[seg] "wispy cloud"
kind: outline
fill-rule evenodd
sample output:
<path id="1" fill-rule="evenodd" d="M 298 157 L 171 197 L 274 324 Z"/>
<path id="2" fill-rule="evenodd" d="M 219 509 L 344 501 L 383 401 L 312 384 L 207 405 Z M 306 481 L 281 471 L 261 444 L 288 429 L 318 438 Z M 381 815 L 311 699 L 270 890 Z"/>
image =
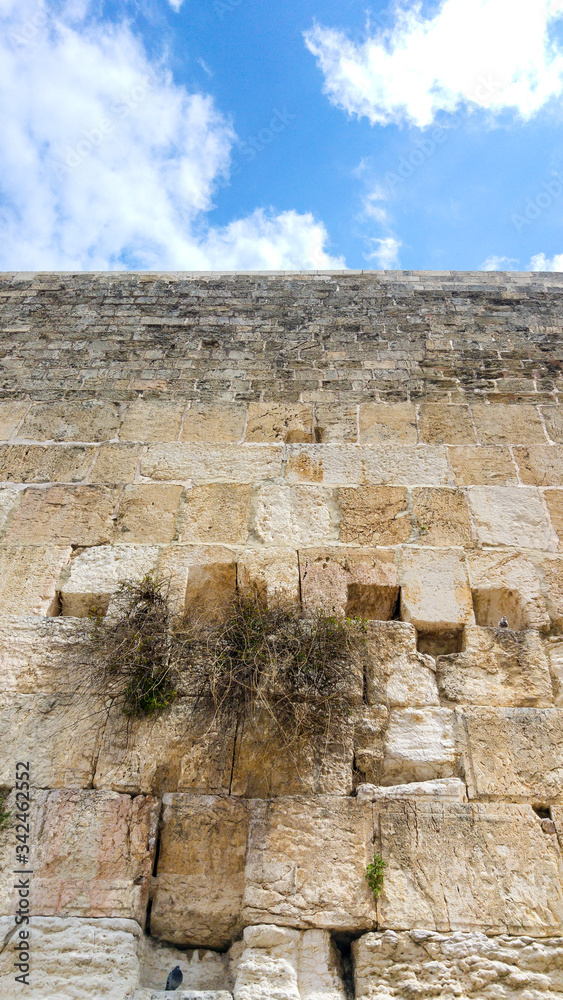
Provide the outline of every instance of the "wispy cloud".
<path id="1" fill-rule="evenodd" d="M 528 270 L 536 272 L 541 271 L 552 271 L 563 272 L 563 254 L 555 254 L 552 258 L 548 258 L 543 252 L 532 257 L 528 266 Z"/>
<path id="2" fill-rule="evenodd" d="M 399 267 L 399 250 L 402 245 L 400 241 L 393 237 L 376 238 L 370 241 L 373 247 L 371 252 L 364 255 L 365 259 L 375 264 L 376 268 L 385 270 L 396 269 Z"/>
<path id="3" fill-rule="evenodd" d="M 511 258 L 504 256 L 491 255 L 480 265 L 479 270 L 486 271 L 497 271 L 512 270 L 516 269 L 515 265 L 519 264 L 518 259 Z"/>
<path id="4" fill-rule="evenodd" d="M 184 0 L 169 0 L 170 5 L 172 6 L 174 10 L 178 12 L 183 4 Z"/>
<path id="5" fill-rule="evenodd" d="M 420 3 L 409 4 L 409 9 L 398 7 L 394 27 L 371 34 L 361 43 L 354 43 L 341 31 L 316 25 L 305 34 L 306 45 L 316 58 L 325 78 L 325 90 L 333 104 L 354 115 L 367 117 L 372 124 L 407 123 L 422 127 L 430 125 L 440 111 L 453 112 L 460 106 L 478 107 L 494 113 L 510 108 L 525 118 L 531 117 L 552 98 L 560 95 L 563 88 L 563 53 L 550 36 L 550 31 L 563 12 L 563 0 L 534 0 L 528 3 L 500 0 L 444 0 L 435 17 L 423 18 Z"/>
<path id="6" fill-rule="evenodd" d="M 165 65 L 153 63 L 128 26 L 99 22 L 86 0 L 37 5 L 37 0 L 1 0 L 0 89 L 3 140 L 0 149 L 0 267 L 8 269 L 103 269 L 124 268 L 175 269 L 344 267 L 344 263 L 326 252 L 327 231 L 311 214 L 256 212 L 221 229 L 210 228 L 207 218 L 218 184 L 228 177 L 234 134 L 231 124 L 206 93 L 192 93 L 174 83 Z"/>

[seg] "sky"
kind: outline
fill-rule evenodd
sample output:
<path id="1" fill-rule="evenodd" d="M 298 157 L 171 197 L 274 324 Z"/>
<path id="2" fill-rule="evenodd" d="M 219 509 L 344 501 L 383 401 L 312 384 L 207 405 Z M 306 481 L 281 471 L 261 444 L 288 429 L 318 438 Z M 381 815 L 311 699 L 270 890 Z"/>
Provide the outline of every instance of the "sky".
<path id="1" fill-rule="evenodd" d="M 247 0 L 0 0 L 0 270 L 282 270 L 286 269 L 563 270 L 563 0 L 372 0 L 285 0 L 281 3 Z"/>

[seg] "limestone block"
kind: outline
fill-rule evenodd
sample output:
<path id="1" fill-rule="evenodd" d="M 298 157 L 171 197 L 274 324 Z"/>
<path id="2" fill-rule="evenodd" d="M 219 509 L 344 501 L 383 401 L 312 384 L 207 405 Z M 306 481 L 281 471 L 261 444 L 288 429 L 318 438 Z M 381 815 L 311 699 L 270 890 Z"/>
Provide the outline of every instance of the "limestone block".
<path id="1" fill-rule="evenodd" d="M 537 816 L 529 805 L 409 801 L 379 804 L 380 853 L 386 862 L 382 893 L 378 901 L 379 927 L 400 930 L 421 927 L 441 931 L 485 931 L 542 937 L 560 933 L 563 917 L 563 861 L 556 837 L 544 834 Z"/>
<path id="2" fill-rule="evenodd" d="M 359 432 L 361 444 L 383 444 L 387 443 L 408 444 L 416 444 L 417 439 L 416 422 L 416 409 L 413 403 L 361 403 L 359 413 Z"/>
<path id="3" fill-rule="evenodd" d="M 280 600 L 294 603 L 300 601 L 299 570 L 298 554 L 295 550 L 279 547 L 269 547 L 265 548 L 253 549 L 248 548 L 239 553 L 237 561 L 237 585 L 240 593 L 256 593 L 268 600 Z"/>
<path id="4" fill-rule="evenodd" d="M 358 803 L 356 799 L 318 796 L 310 797 L 279 797 L 269 802 L 252 800 L 243 913 L 243 923 L 270 923 L 301 928 L 324 928 L 336 930 L 369 929 L 375 925 L 375 908 L 365 880 L 365 871 L 372 852 L 372 832 L 371 805 Z"/>
<path id="5" fill-rule="evenodd" d="M 247 541 L 252 491 L 249 485 L 219 483 L 203 486 L 195 486 L 186 491 L 180 538 L 181 542 L 224 543 L 232 545 L 244 545 Z"/>
<path id="6" fill-rule="evenodd" d="M 192 403 L 185 414 L 180 438 L 180 442 L 202 442 L 206 443 L 237 442 L 242 441 L 246 419 L 246 404 L 228 403 L 219 404 L 211 402 L 204 404 Z"/>
<path id="7" fill-rule="evenodd" d="M 465 649 L 460 653 L 437 657 L 437 678 L 441 697 L 448 702 L 473 705 L 496 705 L 502 707 L 547 707 L 553 705 L 553 692 L 548 663 L 540 638 L 535 630 L 516 632 L 506 629 L 481 628 L 475 626 L 466 628 L 464 638 Z"/>
<path id="8" fill-rule="evenodd" d="M 550 621 L 537 570 L 531 562 L 517 553 L 482 552 L 468 554 L 469 571 L 476 621 L 478 625 L 496 627 L 503 616 L 512 630 L 531 628 L 543 630 L 549 627 Z"/>
<path id="9" fill-rule="evenodd" d="M 44 440 L 86 442 L 103 441 L 115 438 L 121 421 L 119 404 L 100 402 L 93 400 L 70 401 L 65 400 L 48 403 L 37 403 L 33 405 L 18 431 L 18 439 L 44 441 Z"/>
<path id="10" fill-rule="evenodd" d="M 227 793 L 230 787 L 235 737 L 234 728 L 218 729 L 217 725 L 203 724 L 197 717 L 193 698 L 183 698 L 177 700 L 155 718 L 127 719 L 117 706 L 105 713 L 106 723 L 100 745 L 93 784 L 95 788 L 133 794 L 174 792 L 178 790 L 209 794 Z"/>
<path id="11" fill-rule="evenodd" d="M 76 695 L 62 694 L 34 694 L 4 693 L 0 701 L 0 738 L 2 749 L 0 760 L 0 786 L 11 787 L 14 783 L 15 767 L 24 752 L 31 765 L 30 783 L 35 787 L 50 788 L 91 788 L 96 758 L 107 713 L 103 700 L 98 696 L 80 692 Z"/>
<path id="12" fill-rule="evenodd" d="M 421 707 L 427 705 L 439 705 L 438 689 L 436 684 L 434 659 L 416 652 L 416 629 L 406 622 L 373 622 L 368 625 L 366 642 L 365 677 L 365 694 L 368 704 L 378 704 L 383 700 L 391 707 Z"/>
<path id="13" fill-rule="evenodd" d="M 272 924 L 264 924 L 245 928 L 240 956 L 236 960 L 235 1000 L 346 1000 L 346 991 L 341 977 L 339 957 L 328 931 L 320 930 L 299 931 L 285 927 L 278 927 Z"/>
<path id="14" fill-rule="evenodd" d="M 354 723 L 351 717 L 337 721 L 317 745 L 308 738 L 290 741 L 264 711 L 253 719 L 247 719 L 237 737 L 236 746 L 232 761 L 231 794 L 248 798 L 269 798 L 282 795 L 296 795 L 314 793 L 329 795 L 351 795 L 353 786 L 354 746 Z"/>
<path id="15" fill-rule="evenodd" d="M 175 944 L 197 947 L 223 948 L 231 942 L 241 925 L 241 907 L 243 896 L 248 824 L 248 803 L 236 798 L 181 794 L 165 794 L 161 831 L 161 840 L 157 871 L 152 894 L 151 935 Z"/>
<path id="16" fill-rule="evenodd" d="M 353 404 L 330 404 L 316 403 L 315 408 L 314 440 L 323 443 L 358 443 L 358 406 Z"/>
<path id="17" fill-rule="evenodd" d="M 62 570 L 71 558 L 71 547 L 51 545 L 41 546 L 11 545 L 1 545 L 0 550 L 0 603 L 4 614 L 18 614 L 54 615 L 58 609 L 57 591 Z"/>
<path id="18" fill-rule="evenodd" d="M 24 492 L 15 487 L 5 486 L 0 486 L 0 531 L 5 535 L 11 523 L 14 514 L 20 502 Z"/>
<path id="19" fill-rule="evenodd" d="M 402 620 L 410 622 L 421 632 L 436 632 L 471 624 L 474 620 L 472 601 L 464 554 L 458 551 L 413 549 L 403 549 L 400 556 L 401 612 Z"/>
<path id="20" fill-rule="evenodd" d="M 95 462 L 88 479 L 94 483 L 102 483 L 119 484 L 130 483 L 135 479 L 141 451 L 141 445 L 123 443 L 119 444 L 104 444 L 97 450 Z"/>
<path id="21" fill-rule="evenodd" d="M 555 709 L 519 708 L 515 709 L 482 707 L 457 710 L 458 728 L 461 738 L 464 768 L 470 798 L 508 798 L 513 801 L 526 801 L 532 804 L 547 804 L 557 801 L 563 802 L 563 710 Z"/>
<path id="22" fill-rule="evenodd" d="M 117 544 L 86 548 L 76 554 L 70 564 L 68 578 L 61 588 L 61 607 L 63 615 L 85 617 L 94 609 L 106 610 L 111 597 L 123 582 L 141 581 L 145 576 L 155 572 L 161 548 L 154 545 Z"/>
<path id="23" fill-rule="evenodd" d="M 412 497 L 412 513 L 414 525 L 417 531 L 419 544 L 441 547 L 452 546 L 472 547 L 473 543 L 473 536 L 469 510 L 465 496 L 461 490 L 422 488 L 413 490 Z"/>
<path id="24" fill-rule="evenodd" d="M 405 488 L 397 487 L 358 486 L 349 488 L 345 487 L 338 490 L 338 504 L 341 512 L 340 533 L 339 537 L 341 542 L 365 545 L 389 545 L 400 544 L 409 538 L 411 531 L 410 519 L 407 512 L 407 492 Z"/>
<path id="25" fill-rule="evenodd" d="M 479 542 L 483 545 L 505 545 L 520 548 L 551 549 L 551 537 L 550 528 L 539 491 L 533 487 L 493 487 L 473 487 L 468 490 L 468 495 L 475 522 Z"/>
<path id="26" fill-rule="evenodd" d="M 409 782 L 418 782 L 455 776 L 458 769 L 459 752 L 456 744 L 454 726 L 454 713 L 446 708 L 431 707 L 420 709 L 395 709 L 391 711 L 389 724 L 385 737 L 385 752 L 382 785 L 390 785 Z"/>
<path id="27" fill-rule="evenodd" d="M 398 576 L 394 558 L 394 551 L 381 549 L 371 550 L 338 547 L 300 549 L 299 556 L 302 600 L 305 608 L 320 608 L 342 616 L 386 620 L 393 616 L 399 596 Z"/>
<path id="28" fill-rule="evenodd" d="M 543 581 L 543 594 L 550 622 L 552 626 L 559 632 L 563 631 L 563 559 L 558 556 L 545 556 L 536 560 L 537 570 Z"/>
<path id="29" fill-rule="evenodd" d="M 0 440 L 5 441 L 9 440 L 18 428 L 30 408 L 30 403 L 25 401 L 5 400 L 0 403 Z"/>
<path id="30" fill-rule="evenodd" d="M 441 934 L 428 930 L 417 929 L 411 931 L 372 933 L 365 934 L 352 944 L 357 1000 L 386 1000 L 390 998 L 423 997 L 427 1000 L 445 1000 L 449 997 L 508 1000 L 528 1000 L 541 996 L 542 1000 L 559 1000 L 563 993 L 563 937 L 531 939 L 524 936 L 488 935 L 480 931 L 459 931 L 452 934 Z"/>
<path id="31" fill-rule="evenodd" d="M 456 486 L 514 486 L 518 484 L 517 470 L 508 447 L 492 446 L 469 447 L 465 446 L 448 447 L 448 456 L 454 475 Z"/>
<path id="32" fill-rule="evenodd" d="M 370 706 L 365 705 L 356 707 L 354 717 L 354 776 L 357 784 L 365 782 L 381 783 L 384 759 L 384 741 L 389 722 L 389 709 L 384 705 Z"/>
<path id="33" fill-rule="evenodd" d="M 175 991 L 175 1000 L 233 1000 L 233 993 L 222 990 L 217 991 L 213 990 L 185 990 L 181 988 Z M 170 991 L 146 989 L 139 989 L 127 994 L 126 1000 L 169 1000 L 170 996 Z"/>
<path id="34" fill-rule="evenodd" d="M 313 422 L 312 406 L 308 404 L 298 404 L 294 405 L 258 402 L 250 402 L 248 408 L 248 415 L 245 436 L 245 442 L 259 442 L 278 441 L 287 443 L 298 442 L 312 442 Z"/>
<path id="35" fill-rule="evenodd" d="M 116 528 L 119 540 L 129 543 L 155 544 L 169 542 L 176 537 L 178 514 L 183 491 L 180 485 L 135 485 L 126 485 L 120 498 L 116 521 Z"/>
<path id="36" fill-rule="evenodd" d="M 256 491 L 251 528 L 257 539 L 264 544 L 273 545 L 303 546 L 319 544 L 336 540 L 337 532 L 337 512 L 331 493 L 319 487 L 281 484 L 266 484 Z"/>
<path id="37" fill-rule="evenodd" d="M 387 786 L 379 786 L 367 783 L 359 785 L 357 789 L 357 799 L 362 802 L 383 802 L 407 799 L 414 799 L 447 800 L 457 802 L 467 802 L 466 785 L 461 779 L 454 777 Z"/>
<path id="38" fill-rule="evenodd" d="M 84 678 L 88 678 L 88 691 L 95 691 L 90 678 L 90 657 L 75 623 L 69 619 L 14 616 L 4 616 L 0 623 L 0 690 L 25 694 L 44 693 L 50 694 L 61 693 L 71 694 L 79 689 Z"/>
<path id="39" fill-rule="evenodd" d="M 160 802 L 152 796 L 131 797 L 110 792 L 69 789 L 33 791 L 29 816 L 32 831 L 30 861 L 33 872 L 30 910 L 34 916 L 120 917 L 134 919 L 143 927 L 148 899 L 149 885 L 154 859 Z M 1 838 L 7 852 L 0 881 L 0 905 L 4 914 L 15 912 L 16 895 L 11 874 L 12 836 Z M 15 810 L 12 792 L 7 801 L 9 810 Z"/>
<path id="40" fill-rule="evenodd" d="M 5 540 L 12 544 L 32 544 L 53 543 L 59 545 L 98 545 L 110 542 L 114 534 L 113 512 L 119 495 L 118 490 L 97 486 L 54 486 L 45 489 L 31 488 L 23 491 L 20 503 L 14 514 Z"/>
<path id="41" fill-rule="evenodd" d="M 201 949 L 186 951 L 177 948 L 148 936 L 143 936 L 140 941 L 139 956 L 141 965 L 140 980 L 143 987 L 155 990 L 163 990 L 170 970 L 179 965 L 183 974 L 183 981 L 181 989 L 177 991 L 177 996 L 181 996 L 182 992 L 191 990 L 202 991 L 219 991 L 225 988 L 230 990 L 232 986 L 229 958 L 228 954 Z M 164 994 L 169 1000 L 171 994 Z"/>
<path id="42" fill-rule="evenodd" d="M 52 446 L 15 444 L 0 446 L 0 481 L 18 483 L 64 482 L 72 483 L 84 480 L 97 452 L 93 447 L 79 446 Z"/>
<path id="43" fill-rule="evenodd" d="M 31 974 L 29 988 L 15 981 L 13 941 L 0 955 L 0 994 L 4 1000 L 21 1000 L 23 994 L 32 1000 L 100 1000 L 125 1000 L 138 983 L 139 963 L 137 952 L 141 931 L 137 922 L 129 919 L 109 918 L 50 917 L 34 916 L 31 925 Z M 13 917 L 0 917 L 0 941 L 13 928 Z"/>
<path id="44" fill-rule="evenodd" d="M 286 447 L 287 461 L 286 478 L 292 482 L 322 482 L 328 485 L 378 485 L 387 487 L 414 484 L 437 486 L 448 484 L 448 474 L 445 448 L 429 445 L 412 446 L 392 445 L 372 446 L 337 444 L 316 444 Z"/>
<path id="45" fill-rule="evenodd" d="M 163 400 L 153 400 L 137 399 L 127 407 L 119 432 L 120 441 L 155 442 L 173 442 L 178 440 L 185 404 Z"/>
<path id="46" fill-rule="evenodd" d="M 465 406 L 451 405 L 440 403 L 420 403 L 418 410 L 418 438 L 420 442 L 435 444 L 468 445 L 476 444 L 476 437 L 471 418 L 469 408 Z"/>
<path id="47" fill-rule="evenodd" d="M 157 566 L 158 577 L 164 581 L 170 600 L 178 610 L 185 607 L 195 610 L 221 613 L 233 600 L 236 588 L 236 567 L 237 551 L 221 545 L 174 545 L 162 547 Z"/>
<path id="48" fill-rule="evenodd" d="M 278 445 L 255 447 L 245 445 L 195 443 L 187 444 L 152 445 L 148 447 L 140 462 L 140 476 L 158 481 L 175 480 L 189 481 L 195 484 L 206 484 L 214 482 L 240 483 L 253 484 L 265 479 L 274 479 L 282 474 L 282 447 Z"/>
<path id="49" fill-rule="evenodd" d="M 540 486 L 563 486 L 563 445 L 547 445 L 543 444 L 526 447 L 517 447 L 512 450 L 517 462 L 522 482 L 527 485 Z"/>
<path id="50" fill-rule="evenodd" d="M 558 547 L 561 552 L 563 549 L 563 490 L 555 489 L 546 489 L 543 494 L 549 511 L 549 515 L 554 529 L 558 536 L 559 543 Z"/>
<path id="51" fill-rule="evenodd" d="M 483 404 L 473 404 L 472 411 L 480 443 L 486 445 L 494 445 L 517 444 L 524 445 L 537 443 L 544 444 L 546 440 L 539 412 L 535 406 L 524 404 L 511 404 L 495 403 L 491 405 Z"/>
<path id="52" fill-rule="evenodd" d="M 555 706 L 559 707 L 563 707 L 563 639 L 559 638 L 554 638 L 548 643 L 547 650 L 550 670 L 553 688 L 554 702 Z"/>
<path id="53" fill-rule="evenodd" d="M 559 405 L 541 406 L 540 409 L 543 416 L 548 437 L 552 441 L 556 443 L 563 443 L 563 408 Z"/>

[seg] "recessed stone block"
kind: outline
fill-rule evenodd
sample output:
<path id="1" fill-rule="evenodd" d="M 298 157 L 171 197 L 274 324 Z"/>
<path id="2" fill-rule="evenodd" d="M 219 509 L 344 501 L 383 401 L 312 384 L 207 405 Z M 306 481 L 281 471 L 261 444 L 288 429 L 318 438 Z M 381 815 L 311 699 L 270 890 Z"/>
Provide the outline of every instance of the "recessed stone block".
<path id="1" fill-rule="evenodd" d="M 476 623 L 481 626 L 497 627 L 503 616 L 508 622 L 508 627 L 513 630 L 530 628 L 547 629 L 550 621 L 541 587 L 538 571 L 531 561 L 514 552 L 481 552 L 467 554 Z"/>
<path id="2" fill-rule="evenodd" d="M 145 576 L 154 574 L 161 549 L 156 545 L 125 544 L 118 544 L 111 546 L 106 545 L 87 548 L 79 552 L 70 562 L 68 578 L 61 588 L 61 607 L 63 616 L 86 617 L 94 610 L 105 611 L 113 594 L 117 591 L 120 585 L 127 582 L 140 582 Z"/>
<path id="3" fill-rule="evenodd" d="M 368 619 L 388 620 L 393 617 L 397 607 L 399 595 L 398 575 L 395 563 L 395 551 L 382 549 L 372 550 L 339 547 L 300 549 L 299 556 L 302 601 L 305 607 L 331 611 L 338 615 Z"/>
<path id="4" fill-rule="evenodd" d="M 238 554 L 237 565 L 237 585 L 240 592 L 248 594 L 254 593 L 268 600 L 279 600 L 293 603 L 298 602 L 300 598 L 298 553 L 294 550 L 287 548 L 269 546 L 252 549 L 248 548 Z"/>

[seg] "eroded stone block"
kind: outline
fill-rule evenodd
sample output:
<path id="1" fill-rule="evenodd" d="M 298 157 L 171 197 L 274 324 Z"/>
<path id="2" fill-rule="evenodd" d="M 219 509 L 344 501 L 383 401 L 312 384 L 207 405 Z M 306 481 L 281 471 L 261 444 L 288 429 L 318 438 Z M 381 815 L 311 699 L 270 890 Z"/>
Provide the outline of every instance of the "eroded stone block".
<path id="1" fill-rule="evenodd" d="M 515 630 L 534 628 L 543 630 L 549 627 L 550 621 L 537 570 L 531 561 L 514 552 L 468 553 L 469 572 L 476 620 L 477 625 L 496 627 L 503 616 L 507 619 L 509 628 Z"/>
<path id="2" fill-rule="evenodd" d="M 294 406 L 286 404 L 255 402 L 250 402 L 248 408 L 248 415 L 245 436 L 245 442 L 259 442 L 278 441 L 287 443 L 300 442 L 312 442 L 313 420 L 312 406 L 308 404 Z"/>
<path id="3" fill-rule="evenodd" d="M 282 446 L 256 447 L 225 444 L 195 444 L 152 445 L 148 447 L 140 462 L 140 475 L 157 481 L 176 480 L 188 481 L 198 484 L 206 484 L 215 482 L 244 483 L 252 484 L 278 477 L 282 469 Z"/>
<path id="4" fill-rule="evenodd" d="M 93 400 L 65 401 L 33 404 L 18 432 L 19 439 L 34 440 L 71 441 L 82 442 L 105 441 L 115 437 L 121 421 L 119 404 L 100 402 Z"/>
<path id="5" fill-rule="evenodd" d="M 357 797 L 360 802 L 385 802 L 406 799 L 450 800 L 456 802 L 467 802 L 466 786 L 461 779 L 454 777 L 387 786 L 379 786 L 367 783 L 359 785 L 357 789 Z"/>
<path id="6" fill-rule="evenodd" d="M 539 412 L 535 406 L 523 404 L 512 404 L 494 403 L 493 405 L 481 404 L 475 404 L 471 407 L 480 443 L 486 445 L 518 444 L 522 445 L 538 443 L 545 443 L 545 436 Z"/>
<path id="7" fill-rule="evenodd" d="M 475 444 L 477 440 L 468 407 L 438 403 L 420 403 L 418 410 L 418 431 L 419 441 L 426 443 L 460 445 Z"/>
<path id="8" fill-rule="evenodd" d="M 346 991 L 341 977 L 339 956 L 328 931 L 320 930 L 300 931 L 290 928 L 264 924 L 245 928 L 240 956 L 232 959 L 236 972 L 234 994 L 235 1000 L 319 1000 L 346 1000 Z"/>
<path id="9" fill-rule="evenodd" d="M 419 544 L 435 546 L 460 546 L 471 547 L 473 543 L 473 535 L 468 506 L 464 495 L 461 490 L 422 488 L 412 491 L 412 509 L 413 523 L 417 532 Z"/>
<path id="10" fill-rule="evenodd" d="M 456 745 L 454 726 L 454 713 L 446 708 L 432 707 L 421 709 L 395 709 L 391 711 L 389 725 L 385 737 L 385 751 L 382 785 L 393 785 L 411 781 L 416 782 L 454 776 L 458 769 L 459 751 Z"/>
<path id="11" fill-rule="evenodd" d="M 375 705 L 383 702 L 394 708 L 401 707 L 421 707 L 427 705 L 440 705 L 435 675 L 435 660 L 416 651 L 416 632 L 413 626 L 405 622 L 369 622 L 365 643 L 365 697 L 369 705 Z"/>
<path id="12" fill-rule="evenodd" d="M 464 446 L 454 446 L 448 448 L 448 457 L 453 470 L 457 486 L 505 486 L 518 484 L 517 468 L 507 447 L 485 446 L 474 447 Z"/>
<path id="13" fill-rule="evenodd" d="M 386 404 L 370 403 L 361 403 L 359 414 L 360 444 L 383 444 L 388 443 L 415 444 L 417 440 L 416 419 L 416 409 L 413 403 L 390 403 Z"/>
<path id="14" fill-rule="evenodd" d="M 140 582 L 145 576 L 154 573 L 161 549 L 154 545 L 126 544 L 117 544 L 112 546 L 107 545 L 87 548 L 77 553 L 70 563 L 68 578 L 61 588 L 61 607 L 63 615 L 78 617 L 87 617 L 90 612 L 97 609 L 104 612 L 108 605 L 111 597 L 118 589 L 120 585 L 126 582 Z"/>
<path id="15" fill-rule="evenodd" d="M 52 543 L 58 545 L 95 545 L 106 544 L 112 540 L 115 531 L 112 517 L 119 494 L 118 490 L 105 487 L 85 485 L 75 487 L 55 486 L 44 489 L 29 488 L 23 491 L 19 505 L 15 511 L 5 540 L 11 544 L 35 544 Z"/>
<path id="16" fill-rule="evenodd" d="M 221 953 L 200 949 L 187 951 L 176 948 L 169 944 L 154 939 L 145 935 L 140 939 L 139 957 L 141 965 L 140 980 L 143 987 L 154 990 L 163 990 L 170 970 L 179 965 L 183 974 L 183 984 L 177 994 L 180 998 L 185 991 L 219 991 L 225 988 L 231 991 L 232 979 L 228 953 Z M 164 994 L 169 1000 L 171 994 Z"/>
<path id="17" fill-rule="evenodd" d="M 407 513 L 407 492 L 405 488 L 397 487 L 360 486 L 348 488 L 344 487 L 338 490 L 338 504 L 341 512 L 340 531 L 339 537 L 341 542 L 365 545 L 389 545 L 400 544 L 409 538 L 411 531 L 410 519 Z"/>
<path id="18" fill-rule="evenodd" d="M 163 400 L 153 400 L 137 399 L 127 407 L 119 432 L 120 441 L 153 442 L 173 442 L 178 440 L 185 404 Z"/>
<path id="19" fill-rule="evenodd" d="M 306 546 L 336 540 L 337 532 L 337 511 L 330 492 L 319 487 L 281 484 L 268 484 L 258 489 L 253 505 L 252 529 L 262 543 L 270 545 Z"/>
<path id="20" fill-rule="evenodd" d="M 128 543 L 137 543 L 150 544 L 170 542 L 177 535 L 177 523 L 180 501 L 183 491 L 182 486 L 169 484 L 149 485 L 134 484 L 126 485 L 120 498 L 116 521 L 116 529 L 119 540 Z"/>
<path id="21" fill-rule="evenodd" d="M 299 556 L 302 601 L 305 607 L 322 609 L 340 615 L 365 619 L 387 620 L 393 617 L 399 597 L 399 583 L 393 550 L 363 550 L 327 547 L 300 549 Z"/>
<path id="22" fill-rule="evenodd" d="M 76 623 L 66 618 L 45 618 L 34 616 L 5 616 L 0 623 L 0 690 L 25 694 L 43 693 L 71 695 L 80 691 L 83 687 L 90 693 L 100 693 L 98 686 L 92 677 L 90 654 Z"/>
<path id="23" fill-rule="evenodd" d="M 242 440 L 246 419 L 246 413 L 247 409 L 245 404 L 231 403 L 218 404 L 211 401 L 205 404 L 192 403 L 185 414 L 180 438 L 180 442 L 202 442 L 207 443 L 238 442 Z"/>
<path id="24" fill-rule="evenodd" d="M 196 486 L 187 490 L 180 534 L 180 540 L 184 542 L 215 543 L 223 543 L 233 545 L 245 544 L 248 538 L 248 524 L 250 513 L 252 491 L 249 485 L 217 483 L 204 486 Z"/>
<path id="25" fill-rule="evenodd" d="M 1 545 L 0 550 L 0 601 L 4 614 L 15 614 L 20 615 L 31 614 L 47 616 L 55 614 L 58 610 L 58 587 L 62 571 L 71 558 L 71 547 L 51 545 L 41 546 L 17 545 Z"/>
<path id="26" fill-rule="evenodd" d="M 71 483 L 83 481 L 95 457 L 95 448 L 83 446 L 53 446 L 15 444 L 0 446 L 0 481 L 18 483 L 35 483 L 52 482 Z"/>
<path id="27" fill-rule="evenodd" d="M 400 556 L 401 618 L 405 621 L 410 622 L 421 632 L 446 631 L 472 623 L 474 619 L 472 600 L 464 554 L 458 551 L 413 549 L 403 549 Z"/>
<path id="28" fill-rule="evenodd" d="M 493 487 L 472 487 L 467 491 L 476 526 L 478 539 L 482 545 L 506 545 L 521 549 L 525 548 L 550 550 L 551 533 L 544 507 L 538 490 L 533 487 Z"/>
<path id="29" fill-rule="evenodd" d="M 269 546 L 265 548 L 253 549 L 248 548 L 239 553 L 237 561 L 237 585 L 240 592 L 257 594 L 268 600 L 278 600 L 296 603 L 300 598 L 298 553 L 293 549 Z"/>

